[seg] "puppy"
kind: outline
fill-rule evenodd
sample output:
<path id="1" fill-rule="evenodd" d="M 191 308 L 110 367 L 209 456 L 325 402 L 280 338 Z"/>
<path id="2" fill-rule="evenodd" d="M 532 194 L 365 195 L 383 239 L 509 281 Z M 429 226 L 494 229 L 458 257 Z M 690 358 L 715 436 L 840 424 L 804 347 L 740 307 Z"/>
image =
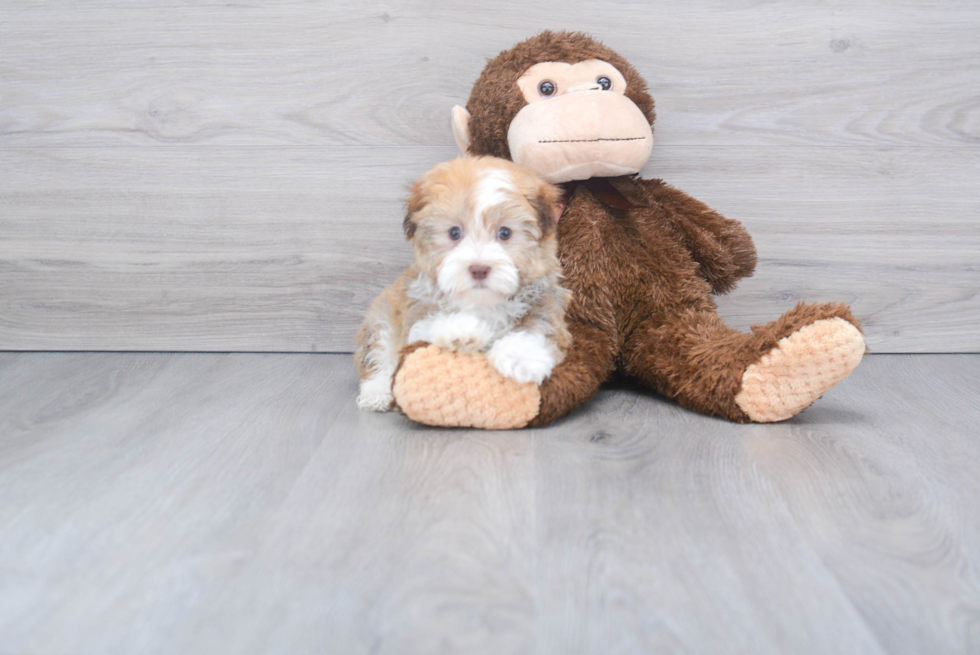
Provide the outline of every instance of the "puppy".
<path id="1" fill-rule="evenodd" d="M 420 340 L 457 352 L 486 352 L 490 362 L 500 374 L 521 383 L 542 383 L 565 355 L 571 340 L 563 320 L 570 293 L 559 285 L 560 267 L 556 252 L 556 206 L 559 190 L 511 161 L 490 157 L 463 157 L 431 168 L 411 188 L 404 230 L 413 247 L 416 262 L 374 301 L 359 332 L 355 359 L 361 379 L 358 407 L 380 412 L 393 408 L 392 383 L 402 348 Z"/>

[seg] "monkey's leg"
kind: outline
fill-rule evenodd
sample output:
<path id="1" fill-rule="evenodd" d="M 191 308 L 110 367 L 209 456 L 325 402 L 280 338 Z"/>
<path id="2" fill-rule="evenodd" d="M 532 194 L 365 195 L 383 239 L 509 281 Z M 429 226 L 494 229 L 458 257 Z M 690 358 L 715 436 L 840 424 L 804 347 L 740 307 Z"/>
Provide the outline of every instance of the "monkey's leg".
<path id="1" fill-rule="evenodd" d="M 540 388 L 532 383 L 520 384 L 498 374 L 483 354 L 452 353 L 427 344 L 415 344 L 406 349 L 401 365 L 396 373 L 393 392 L 397 404 L 408 417 L 423 424 L 453 427 L 476 427 L 488 429 L 507 429 L 543 425 L 574 410 L 589 399 L 612 371 L 615 351 L 614 341 L 600 330 L 572 321 L 568 326 L 574 340 L 571 349 Z"/>
<path id="2" fill-rule="evenodd" d="M 848 375 L 859 363 L 865 351 L 865 344 L 856 320 L 844 304 L 808 304 L 801 304 L 767 325 L 753 326 L 751 333 L 741 333 L 727 326 L 715 312 L 707 309 L 688 309 L 669 317 L 659 326 L 652 323 L 638 327 L 624 346 L 627 371 L 663 395 L 673 398 L 685 407 L 738 422 L 770 422 L 788 419 L 801 411 Z"/>
<path id="3" fill-rule="evenodd" d="M 564 360 L 553 370 L 551 376 L 540 386 L 541 402 L 538 414 L 528 425 L 535 427 L 542 426 L 571 412 L 589 400 L 612 372 L 617 351 L 615 342 L 610 336 L 595 327 L 576 321 L 569 321 L 568 328 L 572 336 L 572 345 Z"/>

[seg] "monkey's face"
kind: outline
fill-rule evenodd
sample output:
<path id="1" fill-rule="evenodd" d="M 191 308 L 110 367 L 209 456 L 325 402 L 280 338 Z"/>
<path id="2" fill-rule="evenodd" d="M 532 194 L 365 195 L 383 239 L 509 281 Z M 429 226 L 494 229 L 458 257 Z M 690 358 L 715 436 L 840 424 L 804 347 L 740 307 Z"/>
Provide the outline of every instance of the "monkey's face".
<path id="1" fill-rule="evenodd" d="M 649 159 L 653 143 L 652 129 L 642 111 L 625 94 L 627 82 L 616 67 L 598 58 L 577 63 L 551 62 L 538 63 L 527 69 L 517 82 L 527 104 L 515 116 L 508 129 L 508 144 L 513 161 L 534 171 L 552 184 L 595 177 L 608 177 L 637 173 Z"/>

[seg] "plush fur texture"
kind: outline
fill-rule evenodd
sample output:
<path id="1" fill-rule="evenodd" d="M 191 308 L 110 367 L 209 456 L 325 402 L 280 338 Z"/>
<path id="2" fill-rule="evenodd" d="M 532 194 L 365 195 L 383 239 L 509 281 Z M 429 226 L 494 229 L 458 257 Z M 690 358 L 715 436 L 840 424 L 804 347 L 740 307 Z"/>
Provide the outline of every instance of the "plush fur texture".
<path id="1" fill-rule="evenodd" d="M 564 271 L 563 285 L 573 293 L 566 319 L 573 343 L 564 360 L 540 387 L 540 409 L 529 425 L 544 425 L 584 404 L 614 371 L 622 372 L 690 409 L 740 422 L 780 420 L 798 412 L 856 367 L 865 346 L 857 322 L 845 304 L 800 304 L 776 320 L 743 333 L 728 327 L 716 312 L 711 293 L 725 293 L 754 271 L 757 257 L 752 239 L 742 226 L 660 180 L 625 176 L 606 179 L 627 202 L 610 204 L 597 198 L 585 183 L 574 187 L 558 224 L 558 254 Z M 516 80 L 530 67 L 541 62 L 579 62 L 596 58 L 613 64 L 628 82 L 626 94 L 653 124 L 653 102 L 640 75 L 620 56 L 583 34 L 546 32 L 521 43 L 490 61 L 473 88 L 467 107 L 471 117 L 467 126 L 470 153 L 508 156 L 508 127 L 526 103 Z M 451 366 L 453 353 L 429 352 L 428 366 Z"/>
<path id="2" fill-rule="evenodd" d="M 563 320 L 569 294 L 559 283 L 560 269 L 557 257 L 553 207 L 560 191 L 532 173 L 508 161 L 489 157 L 464 157 L 434 167 L 413 185 L 403 229 L 413 244 L 416 262 L 373 302 L 359 332 L 355 358 L 362 380 L 358 405 L 365 410 L 384 411 L 392 407 L 392 381 L 402 349 L 412 342 L 423 341 L 456 353 L 488 352 L 490 365 L 503 376 L 519 383 L 541 383 L 562 359 L 571 341 Z"/>
<path id="3" fill-rule="evenodd" d="M 857 324 L 844 305 L 801 305 L 767 326 L 755 326 L 748 335 L 732 329 L 717 315 L 711 293 L 725 292 L 754 270 L 756 256 L 750 237 L 737 222 L 724 218 L 692 198 L 658 180 L 613 179 L 614 186 L 633 203 L 646 206 L 616 211 L 599 202 L 585 187 L 578 187 L 559 223 L 559 254 L 565 273 L 564 284 L 574 292 L 567 320 L 574 344 L 564 364 L 542 388 L 542 406 L 534 425 L 547 423 L 589 399 L 614 370 L 620 370 L 691 409 L 745 423 L 752 419 L 735 401 L 745 370 L 778 345 L 780 339 L 817 320 L 838 317 Z"/>

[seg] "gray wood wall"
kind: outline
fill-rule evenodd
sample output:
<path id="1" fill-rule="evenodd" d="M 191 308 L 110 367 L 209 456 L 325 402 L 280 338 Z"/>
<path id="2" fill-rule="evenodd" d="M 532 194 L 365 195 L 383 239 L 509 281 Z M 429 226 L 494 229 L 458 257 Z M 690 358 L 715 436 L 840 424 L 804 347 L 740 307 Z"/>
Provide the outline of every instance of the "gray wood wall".
<path id="1" fill-rule="evenodd" d="M 463 101 L 487 58 L 544 28 L 586 30 L 621 52 L 646 76 L 658 104 L 657 143 L 644 175 L 662 178 L 748 225 L 760 250 L 759 272 L 720 303 L 722 313 L 738 328 L 771 319 L 799 300 L 852 302 L 875 352 L 976 352 L 980 350 L 980 7 L 977 0 L 929 2 L 596 2 L 242 2 L 226 6 L 167 0 L 82 2 L 48 0 L 0 3 L 0 349 L 347 351 L 365 305 L 410 259 L 400 232 L 404 188 L 428 166 L 455 156 L 448 110 Z"/>

